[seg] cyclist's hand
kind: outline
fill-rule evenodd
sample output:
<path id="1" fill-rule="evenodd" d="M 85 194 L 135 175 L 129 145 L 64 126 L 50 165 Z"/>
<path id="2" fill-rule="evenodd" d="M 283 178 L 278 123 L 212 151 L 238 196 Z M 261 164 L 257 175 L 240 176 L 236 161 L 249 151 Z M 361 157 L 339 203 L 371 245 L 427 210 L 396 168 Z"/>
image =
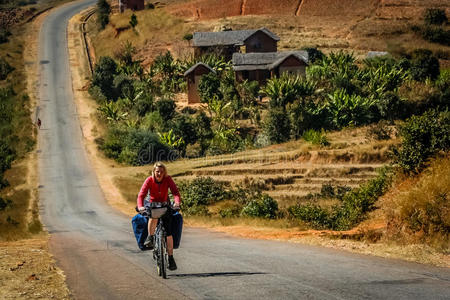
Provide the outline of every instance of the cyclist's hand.
<path id="1" fill-rule="evenodd" d="M 173 206 L 173 209 L 176 210 L 180 210 L 180 204 L 179 203 L 175 203 Z"/>
<path id="2" fill-rule="evenodd" d="M 139 212 L 144 212 L 146 210 L 145 207 L 140 207 L 138 208 Z"/>

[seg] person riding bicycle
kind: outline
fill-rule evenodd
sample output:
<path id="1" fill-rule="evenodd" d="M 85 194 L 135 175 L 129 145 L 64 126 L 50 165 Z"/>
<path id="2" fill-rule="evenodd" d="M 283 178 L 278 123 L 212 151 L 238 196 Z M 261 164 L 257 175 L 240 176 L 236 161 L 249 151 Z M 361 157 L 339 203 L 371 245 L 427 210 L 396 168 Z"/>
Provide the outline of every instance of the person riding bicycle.
<path id="1" fill-rule="evenodd" d="M 167 173 L 165 165 L 160 162 L 156 162 L 153 168 L 152 175 L 145 180 L 138 195 L 137 202 L 138 210 L 141 212 L 145 211 L 144 200 L 149 192 L 150 198 L 150 205 L 152 212 L 152 217 L 148 224 L 148 229 L 149 235 L 144 243 L 149 249 L 153 249 L 155 240 L 154 236 L 159 217 L 163 218 L 163 223 L 167 236 L 167 249 L 169 257 L 168 262 L 169 260 L 168 270 L 176 270 L 177 268 L 173 255 L 172 221 L 173 216 L 169 201 L 168 190 L 170 190 L 174 198 L 174 209 L 179 209 L 181 200 L 179 191 L 176 185 L 172 179 Z"/>

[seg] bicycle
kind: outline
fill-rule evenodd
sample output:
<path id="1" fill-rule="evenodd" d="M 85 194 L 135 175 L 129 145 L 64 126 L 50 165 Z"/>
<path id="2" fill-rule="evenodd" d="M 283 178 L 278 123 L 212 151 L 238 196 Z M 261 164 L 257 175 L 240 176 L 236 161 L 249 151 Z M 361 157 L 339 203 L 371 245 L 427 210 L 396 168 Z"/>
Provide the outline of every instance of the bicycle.
<path id="1" fill-rule="evenodd" d="M 167 250 L 167 236 L 165 228 L 163 225 L 164 223 L 162 216 L 158 218 L 158 223 L 155 232 L 155 240 L 153 252 L 153 259 L 156 260 L 157 266 L 157 274 L 167 280 L 168 253 Z M 142 212 L 142 214 L 151 218 L 151 211 L 152 207 L 146 207 L 146 211 Z M 176 210 L 169 204 L 165 213 L 171 213 Z M 161 206 L 157 207 L 161 209 Z"/>

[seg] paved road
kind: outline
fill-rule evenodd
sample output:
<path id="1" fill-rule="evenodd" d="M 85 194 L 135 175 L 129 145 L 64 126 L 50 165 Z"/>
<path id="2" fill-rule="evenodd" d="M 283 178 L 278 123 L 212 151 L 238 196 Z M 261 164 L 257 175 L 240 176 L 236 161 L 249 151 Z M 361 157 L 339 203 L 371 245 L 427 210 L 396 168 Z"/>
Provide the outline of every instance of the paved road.
<path id="1" fill-rule="evenodd" d="M 76 299 L 157 299 L 181 298 L 200 299 L 408 299 L 450 299 L 450 270 L 399 261 L 352 254 L 329 249 L 278 242 L 232 238 L 226 235 L 197 229 L 185 229 L 181 248 L 175 252 L 179 269 L 170 273 L 169 280 L 161 280 L 156 274 L 155 267 L 149 253 L 138 251 L 131 231 L 130 220 L 107 206 L 82 144 L 82 137 L 74 103 L 69 72 L 66 35 L 67 22 L 70 16 L 96 1 L 88 0 L 62 7 L 47 17 L 40 34 L 40 63 L 41 69 L 40 92 L 40 117 L 43 123 L 39 138 L 39 163 L 41 208 L 44 222 L 51 235 L 51 250 L 66 273 L 69 286 Z"/>

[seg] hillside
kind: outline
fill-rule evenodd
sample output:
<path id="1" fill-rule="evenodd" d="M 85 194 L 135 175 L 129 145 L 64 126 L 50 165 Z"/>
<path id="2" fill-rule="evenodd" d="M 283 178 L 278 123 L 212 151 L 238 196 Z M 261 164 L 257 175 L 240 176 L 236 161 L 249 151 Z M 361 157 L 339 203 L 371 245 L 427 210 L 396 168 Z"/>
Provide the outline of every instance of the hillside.
<path id="1" fill-rule="evenodd" d="M 425 8 L 441 8 L 450 13 L 450 3 L 443 1 L 423 1 L 413 0 L 409 1 L 393 0 L 386 1 L 366 0 L 362 1 L 354 0 L 337 1 L 313 0 L 255 1 L 257 0 L 237 1 L 204 0 L 188 1 L 173 0 L 158 4 L 156 9 L 135 12 L 139 23 L 135 33 L 129 28 L 130 11 L 120 14 L 113 14 L 110 19 L 110 23 L 103 32 L 98 32 L 94 27 L 95 18 L 91 18 L 89 29 L 91 35 L 99 37 L 92 42 L 98 55 L 112 55 L 117 44 L 130 40 L 138 49 L 138 57 L 144 60 L 146 66 L 160 53 L 170 49 L 177 56 L 185 56 L 191 53 L 190 45 L 183 41 L 183 35 L 197 31 L 213 31 L 225 26 L 236 30 L 263 27 L 267 27 L 281 38 L 278 46 L 280 50 L 298 49 L 307 46 L 314 46 L 326 53 L 342 49 L 353 52 L 360 57 L 365 56 L 370 51 L 408 52 L 419 47 L 431 49 L 440 58 L 442 66 L 449 66 L 450 47 L 425 41 L 411 29 L 411 26 L 421 24 Z"/>

